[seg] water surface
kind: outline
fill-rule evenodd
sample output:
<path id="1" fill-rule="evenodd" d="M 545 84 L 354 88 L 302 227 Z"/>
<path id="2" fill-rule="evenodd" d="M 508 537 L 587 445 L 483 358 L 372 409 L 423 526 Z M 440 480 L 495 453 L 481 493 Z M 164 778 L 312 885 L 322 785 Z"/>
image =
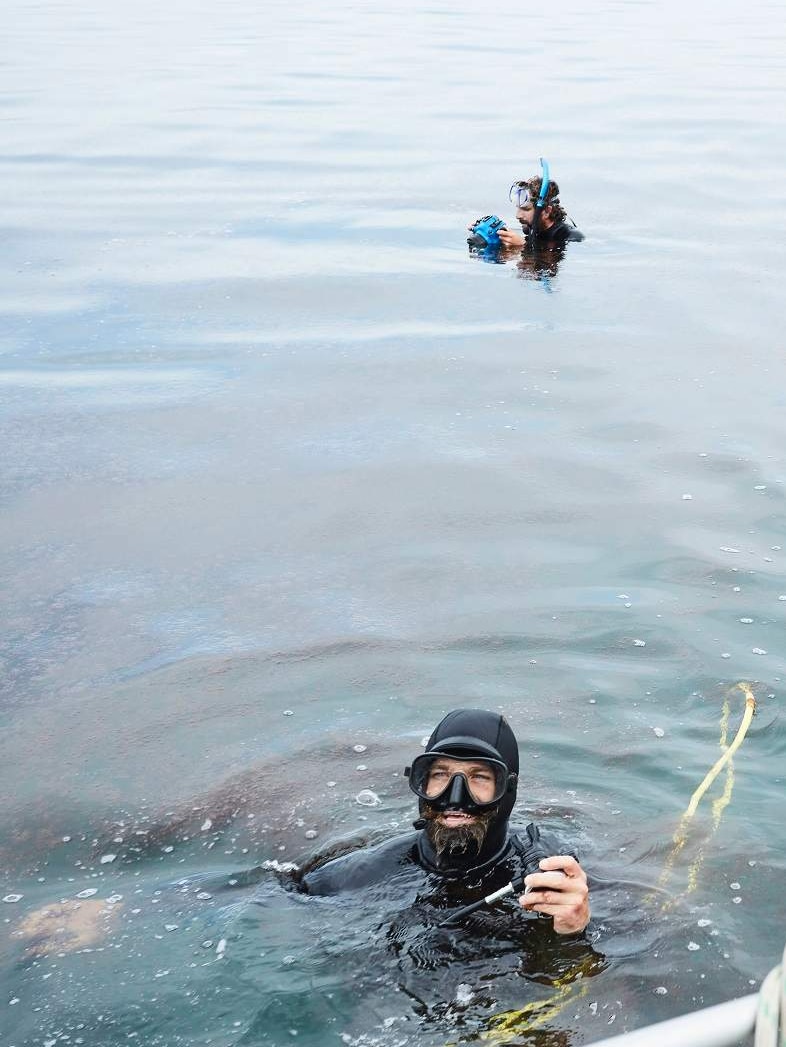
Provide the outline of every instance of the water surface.
<path id="1" fill-rule="evenodd" d="M 3 635 L 0 710 L 1 869 L 5 941 L 0 950 L 4 1037 L 9 1044 L 228 1044 L 357 1043 L 531 1042 L 574 1045 L 752 991 L 781 955 L 786 927 L 778 922 L 784 865 L 782 676 L 786 612 L 783 307 L 784 44 L 774 3 L 562 5 L 559 10 L 436 4 L 137 3 L 132 11 L 86 1 L 11 5 L 5 9 L 0 193 L 6 276 L 0 296 Z M 317 904 L 286 891 L 267 862 L 298 861 L 339 835 L 405 830 L 415 812 L 400 773 L 440 715 L 458 704 L 504 709 L 522 743 L 521 819 L 534 816 L 576 845 L 593 877 L 600 968 L 561 985 L 478 949 L 486 967 L 459 949 L 435 973 L 378 943 L 397 898 Z M 511 220 L 507 185 L 534 172 L 546 156 L 570 212 L 586 235 L 548 279 L 467 256 L 465 224 L 493 210 Z M 14 934 L 34 912 L 94 888 L 104 910 L 96 940 L 59 955 Z M 759 709 L 740 752 L 699 808 L 688 842 L 654 896 L 682 810 L 742 718 L 741 680 L 751 681 Z M 552 999 L 548 1018 L 500 1027 L 493 1016 Z M 378 793 L 378 807 L 356 803 L 362 788 Z"/>

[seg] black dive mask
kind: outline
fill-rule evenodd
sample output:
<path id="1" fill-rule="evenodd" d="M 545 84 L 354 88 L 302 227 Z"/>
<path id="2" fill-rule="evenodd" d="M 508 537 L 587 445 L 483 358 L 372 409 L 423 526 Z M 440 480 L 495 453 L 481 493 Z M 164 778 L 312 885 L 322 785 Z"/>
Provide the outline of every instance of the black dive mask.
<path id="1" fill-rule="evenodd" d="M 405 769 L 411 790 L 433 810 L 440 811 L 459 809 L 472 814 L 488 811 L 494 808 L 506 793 L 514 791 L 517 778 L 501 760 L 474 756 L 445 755 L 437 752 L 422 754 L 415 758 L 411 767 Z"/>

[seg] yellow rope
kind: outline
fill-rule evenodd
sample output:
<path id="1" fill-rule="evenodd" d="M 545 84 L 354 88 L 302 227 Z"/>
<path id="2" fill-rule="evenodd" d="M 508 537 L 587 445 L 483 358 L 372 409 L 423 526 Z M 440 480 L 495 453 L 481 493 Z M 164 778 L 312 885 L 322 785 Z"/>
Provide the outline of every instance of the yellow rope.
<path id="1" fill-rule="evenodd" d="M 681 820 L 680 826 L 694 815 L 699 802 L 722 768 L 732 757 L 743 741 L 754 714 L 756 702 L 748 683 L 741 682 L 738 686 L 746 696 L 745 707 L 743 718 L 734 740 L 728 748 L 716 762 L 695 791 Z"/>
<path id="2" fill-rule="evenodd" d="M 527 1032 L 534 1029 L 555 1017 L 568 1003 L 578 1000 L 587 994 L 589 988 L 586 983 L 580 983 L 575 993 L 573 983 L 559 985 L 556 993 L 545 999 L 529 1003 L 520 1009 L 506 1011 L 491 1017 L 488 1022 L 488 1029 L 480 1033 L 480 1040 L 497 1044 L 505 1044 Z"/>
<path id="3" fill-rule="evenodd" d="M 677 858 L 687 842 L 689 825 L 702 798 L 722 770 L 726 767 L 726 778 L 723 794 L 712 803 L 712 834 L 718 829 L 723 812 L 730 802 L 734 783 L 734 775 L 732 758 L 744 739 L 755 712 L 756 701 L 748 683 L 741 682 L 737 685 L 745 696 L 745 709 L 742 720 L 732 743 L 727 746 L 728 729 L 730 710 L 728 700 L 724 702 L 721 720 L 720 746 L 724 751 L 692 795 L 687 808 L 681 817 L 673 836 L 673 847 L 666 860 L 658 882 L 661 889 L 669 879 Z M 704 846 L 689 867 L 686 893 L 692 892 L 697 886 L 699 873 L 704 859 Z M 679 899 L 673 898 L 664 903 L 663 910 L 672 908 Z M 647 900 L 653 900 L 651 894 Z"/>

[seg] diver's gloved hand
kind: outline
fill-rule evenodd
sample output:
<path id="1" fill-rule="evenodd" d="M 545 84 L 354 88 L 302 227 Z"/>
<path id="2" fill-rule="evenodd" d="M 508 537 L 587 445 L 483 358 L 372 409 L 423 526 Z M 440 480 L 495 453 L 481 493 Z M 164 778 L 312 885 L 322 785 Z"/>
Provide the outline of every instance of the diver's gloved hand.
<path id="1" fill-rule="evenodd" d="M 556 933 L 561 934 L 578 933 L 586 927 L 590 917 L 587 880 L 586 874 L 574 857 L 566 855 L 548 857 L 540 860 L 540 872 L 528 874 L 525 879 L 526 893 L 519 897 L 520 904 L 525 910 L 553 916 L 553 926 Z"/>

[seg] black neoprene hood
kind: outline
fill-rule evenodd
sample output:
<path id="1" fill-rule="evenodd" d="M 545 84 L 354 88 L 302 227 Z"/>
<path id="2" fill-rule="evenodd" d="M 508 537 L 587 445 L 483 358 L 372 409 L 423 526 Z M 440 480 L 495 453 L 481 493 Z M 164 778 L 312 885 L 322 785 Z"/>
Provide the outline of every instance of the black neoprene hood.
<path id="1" fill-rule="evenodd" d="M 426 752 L 441 752 L 448 756 L 453 752 L 463 755 L 491 756 L 505 763 L 509 771 L 518 773 L 519 767 L 518 745 L 512 730 L 503 716 L 483 710 L 469 709 L 457 709 L 447 714 L 433 731 L 426 745 Z"/>
<path id="2" fill-rule="evenodd" d="M 518 775 L 519 763 L 518 744 L 512 730 L 504 717 L 499 714 L 477 709 L 459 709 L 448 713 L 432 732 L 425 749 L 425 753 L 441 753 L 447 756 L 489 758 L 502 761 L 511 773 Z M 516 779 L 512 780 L 510 789 L 499 802 L 480 851 L 473 854 L 436 856 L 426 833 L 421 833 L 419 843 L 421 861 L 424 866 L 449 875 L 465 875 L 479 871 L 496 862 L 508 849 L 508 822 L 516 800 Z M 419 805 L 422 814 L 428 804 L 421 798 Z"/>

